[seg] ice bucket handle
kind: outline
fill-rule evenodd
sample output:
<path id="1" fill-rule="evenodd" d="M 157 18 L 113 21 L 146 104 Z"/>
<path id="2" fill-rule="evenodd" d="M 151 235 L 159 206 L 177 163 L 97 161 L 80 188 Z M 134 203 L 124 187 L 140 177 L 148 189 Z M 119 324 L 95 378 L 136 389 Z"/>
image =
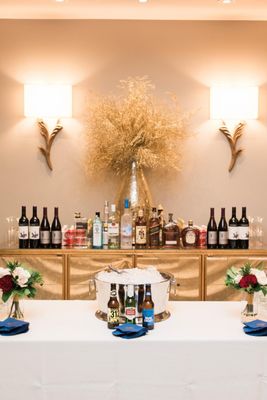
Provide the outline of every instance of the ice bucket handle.
<path id="1" fill-rule="evenodd" d="M 170 280 L 170 295 L 175 297 L 177 293 L 177 287 L 180 286 L 179 282 L 178 284 L 176 279 L 173 275 Z"/>

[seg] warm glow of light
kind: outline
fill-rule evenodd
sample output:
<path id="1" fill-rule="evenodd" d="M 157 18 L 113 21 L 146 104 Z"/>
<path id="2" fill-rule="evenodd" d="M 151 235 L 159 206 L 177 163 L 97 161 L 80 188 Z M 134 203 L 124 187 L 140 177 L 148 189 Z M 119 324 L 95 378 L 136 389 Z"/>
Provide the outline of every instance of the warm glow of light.
<path id="1" fill-rule="evenodd" d="M 254 86 L 213 86 L 210 91 L 210 115 L 211 119 L 233 120 L 237 120 L 258 119 L 258 100 L 259 92 L 258 87 Z"/>
<path id="2" fill-rule="evenodd" d="M 47 85 L 43 85 L 25 84 L 24 87 L 24 115 L 27 117 L 34 117 L 38 118 L 49 117 L 54 117 L 58 118 L 63 117 L 72 117 L 72 85 L 55 85 L 51 84 Z"/>

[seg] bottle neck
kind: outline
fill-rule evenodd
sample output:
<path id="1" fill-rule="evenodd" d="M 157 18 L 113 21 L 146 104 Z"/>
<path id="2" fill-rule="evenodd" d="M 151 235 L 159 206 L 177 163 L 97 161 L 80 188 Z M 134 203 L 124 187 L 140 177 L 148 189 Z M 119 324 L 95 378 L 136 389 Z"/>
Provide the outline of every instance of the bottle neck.
<path id="1" fill-rule="evenodd" d="M 236 209 L 234 206 L 232 209 L 232 218 L 236 218 Z"/>
<path id="2" fill-rule="evenodd" d="M 57 218 L 58 218 L 58 209 L 56 206 L 54 209 L 54 217 Z"/>
<path id="3" fill-rule="evenodd" d="M 246 207 L 242 207 L 242 218 L 246 218 Z"/>
<path id="4" fill-rule="evenodd" d="M 45 206 L 43 209 L 43 218 L 46 219 L 47 217 L 47 209 Z"/>
<path id="5" fill-rule="evenodd" d="M 22 206 L 22 217 L 26 217 L 26 206 Z"/>
<path id="6" fill-rule="evenodd" d="M 214 218 L 214 208 L 211 208 L 210 211 L 210 217 L 213 218 Z"/>
<path id="7" fill-rule="evenodd" d="M 221 211 L 221 218 L 225 218 L 225 208 L 222 208 Z"/>
<path id="8" fill-rule="evenodd" d="M 33 209 L 33 217 L 37 217 L 37 207 L 34 206 Z"/>

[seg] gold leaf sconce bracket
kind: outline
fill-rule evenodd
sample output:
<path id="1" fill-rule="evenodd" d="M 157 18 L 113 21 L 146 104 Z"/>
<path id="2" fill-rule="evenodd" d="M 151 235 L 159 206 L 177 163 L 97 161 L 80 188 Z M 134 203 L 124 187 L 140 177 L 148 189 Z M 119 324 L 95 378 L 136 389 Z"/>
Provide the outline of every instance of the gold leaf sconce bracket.
<path id="1" fill-rule="evenodd" d="M 238 157 L 244 149 L 237 149 L 237 145 L 238 139 L 242 136 L 243 132 L 243 129 L 245 125 L 245 122 L 240 122 L 235 128 L 233 132 L 233 134 L 231 134 L 224 121 L 223 120 L 223 125 L 219 129 L 219 131 L 223 133 L 227 140 L 230 146 L 231 152 L 231 159 L 228 171 L 231 172 L 235 165 Z"/>
<path id="2" fill-rule="evenodd" d="M 51 148 L 55 138 L 59 132 L 63 129 L 63 126 L 61 125 L 59 120 L 58 120 L 56 125 L 51 134 L 50 134 L 47 126 L 42 119 L 38 119 L 37 122 L 40 129 L 40 133 L 43 137 L 45 142 L 45 147 L 39 147 L 40 150 L 43 155 L 44 156 L 48 166 L 52 172 L 53 168 L 50 155 L 51 151 Z"/>

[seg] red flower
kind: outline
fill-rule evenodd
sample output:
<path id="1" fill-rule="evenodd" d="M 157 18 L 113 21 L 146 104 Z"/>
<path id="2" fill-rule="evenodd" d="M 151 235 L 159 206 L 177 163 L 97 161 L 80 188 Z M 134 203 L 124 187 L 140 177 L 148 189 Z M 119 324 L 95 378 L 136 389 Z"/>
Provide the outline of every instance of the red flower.
<path id="1" fill-rule="evenodd" d="M 0 279 L 0 289 L 2 289 L 3 293 L 4 293 L 8 292 L 14 288 L 13 280 L 11 275 L 6 275 L 1 278 Z"/>
<path id="2" fill-rule="evenodd" d="M 255 275 L 250 274 L 242 277 L 239 283 L 239 286 L 242 288 L 246 288 L 250 286 L 256 286 L 258 283 L 257 279 Z"/>

